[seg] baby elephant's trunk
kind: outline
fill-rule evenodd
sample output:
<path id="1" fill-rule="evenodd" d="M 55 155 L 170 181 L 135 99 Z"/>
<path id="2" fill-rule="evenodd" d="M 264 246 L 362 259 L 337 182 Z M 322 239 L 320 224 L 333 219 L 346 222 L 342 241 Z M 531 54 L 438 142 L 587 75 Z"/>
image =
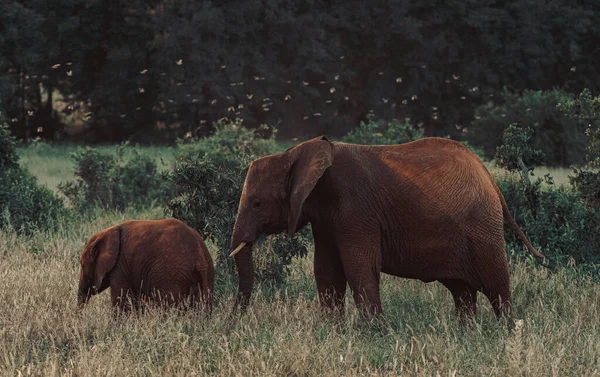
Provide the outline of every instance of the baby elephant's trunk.
<path id="1" fill-rule="evenodd" d="M 89 287 L 85 284 L 81 282 L 80 281 L 78 292 L 78 307 L 81 309 L 86 305 L 90 297 L 91 296 Z"/>

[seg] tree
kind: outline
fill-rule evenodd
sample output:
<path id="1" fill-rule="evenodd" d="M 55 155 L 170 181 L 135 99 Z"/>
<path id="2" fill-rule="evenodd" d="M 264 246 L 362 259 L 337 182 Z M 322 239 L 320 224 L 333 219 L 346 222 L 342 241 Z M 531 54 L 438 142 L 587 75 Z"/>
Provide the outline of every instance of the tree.
<path id="1" fill-rule="evenodd" d="M 385 0 L 376 3 L 315 0 L 307 3 L 279 0 L 200 2 L 190 1 L 131 1 L 125 4 L 107 0 L 68 0 L 53 9 L 46 0 L 0 3 L 0 84 L 6 94 L 1 105 L 17 135 L 26 138 L 36 133 L 41 123 L 43 136 L 49 138 L 56 132 L 46 125 L 53 115 L 52 100 L 42 101 L 40 86 L 45 94 L 60 91 L 73 107 L 83 103 L 89 111 L 88 123 L 97 140 L 145 139 L 153 136 L 159 123 L 168 132 L 201 136 L 211 132 L 211 124 L 224 117 L 242 119 L 252 129 L 264 123 L 278 126 L 280 137 L 308 136 L 325 133 L 340 137 L 373 115 L 381 119 L 410 119 L 414 124 L 422 123 L 426 134 L 462 138 L 476 108 L 488 102 L 503 103 L 502 90 L 518 95 L 529 89 L 547 91 L 556 88 L 577 93 L 585 87 L 600 91 L 597 62 L 600 57 L 600 13 L 592 0 L 539 2 L 534 0 L 450 0 L 445 2 Z"/>

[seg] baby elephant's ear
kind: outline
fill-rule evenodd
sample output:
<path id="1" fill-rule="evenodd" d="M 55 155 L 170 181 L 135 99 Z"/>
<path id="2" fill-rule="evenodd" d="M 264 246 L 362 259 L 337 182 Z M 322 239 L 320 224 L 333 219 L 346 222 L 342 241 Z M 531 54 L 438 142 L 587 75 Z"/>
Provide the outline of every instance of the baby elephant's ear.
<path id="1" fill-rule="evenodd" d="M 98 288 L 100 287 L 104 278 L 115 266 L 120 250 L 120 227 L 112 227 L 102 232 L 97 239 L 94 246 L 93 254 L 95 254 L 95 268 L 94 285 Z"/>
<path id="2" fill-rule="evenodd" d="M 332 165 L 333 159 L 333 144 L 325 137 L 320 137 L 308 141 L 299 146 L 294 152 L 294 156 L 292 162 L 290 172 L 290 182 L 289 203 L 290 209 L 288 221 L 288 234 L 291 238 L 295 233 L 304 202 L 314 188 L 318 181 L 327 169 Z"/>

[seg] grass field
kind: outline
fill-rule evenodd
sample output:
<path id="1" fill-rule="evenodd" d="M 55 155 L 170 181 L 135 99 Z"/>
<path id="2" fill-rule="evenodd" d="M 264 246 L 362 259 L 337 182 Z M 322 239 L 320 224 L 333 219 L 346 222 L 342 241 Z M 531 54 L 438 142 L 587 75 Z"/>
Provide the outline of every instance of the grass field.
<path id="1" fill-rule="evenodd" d="M 23 148 L 19 148 L 18 152 L 20 159 L 20 164 L 31 172 L 43 184 L 56 192 L 59 183 L 74 179 L 74 160 L 69 156 L 79 148 L 77 146 L 71 145 L 54 146 L 44 143 L 35 143 Z M 124 157 L 127 158 L 132 154 L 133 149 L 142 154 L 153 157 L 156 161 L 159 169 L 163 169 L 169 167 L 173 161 L 176 148 L 168 147 L 128 146 L 124 148 Z M 95 148 L 107 153 L 114 153 L 119 148 L 116 146 L 99 146 Z"/>
<path id="2" fill-rule="evenodd" d="M 382 300 L 389 327 L 373 326 L 358 319 L 353 300 L 347 299 L 347 321 L 339 326 L 319 316 L 312 266 L 312 255 L 295 261 L 286 288 L 279 291 L 264 289 L 255 298 L 250 312 L 239 322 L 232 324 L 227 321 L 235 290 L 234 280 L 217 287 L 216 308 L 210 319 L 197 312 L 180 313 L 160 311 L 114 320 L 111 315 L 108 291 L 93 298 L 85 311 L 76 310 L 78 258 L 87 239 L 99 230 L 128 219 L 161 218 L 164 214 L 159 207 L 141 212 L 107 212 L 94 219 L 63 228 L 53 233 L 38 233 L 26 238 L 7 232 L 0 233 L 0 375 L 78 375 L 142 376 L 161 375 L 304 376 L 384 375 L 425 376 L 600 376 L 600 284 L 567 268 L 554 273 L 528 262 L 511 264 L 511 287 L 513 292 L 516 318 L 523 321 L 512 334 L 499 326 L 485 297 L 480 295 L 477 325 L 469 331 L 458 331 L 451 294 L 438 283 L 429 284 L 386 276 L 382 280 Z M 54 189 L 59 182 L 73 177 L 68 153 L 72 149 L 43 146 L 44 150 L 20 149 L 22 161 L 43 183 Z M 172 159 L 172 152 L 167 149 L 147 149 L 157 158 Z M 213 257 L 218 251 L 211 246 Z"/>

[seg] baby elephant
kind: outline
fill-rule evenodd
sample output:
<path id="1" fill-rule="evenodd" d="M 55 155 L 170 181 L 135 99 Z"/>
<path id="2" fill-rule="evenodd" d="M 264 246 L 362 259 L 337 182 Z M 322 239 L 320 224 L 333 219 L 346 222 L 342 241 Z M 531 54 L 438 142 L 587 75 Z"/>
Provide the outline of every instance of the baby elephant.
<path id="1" fill-rule="evenodd" d="M 214 268 L 212 259 L 202 238 L 197 232 L 177 219 L 141 220 L 128 221 L 102 231 L 91 238 L 86 245 L 80 259 L 80 272 L 78 296 L 79 307 L 83 307 L 92 295 L 99 293 L 110 287 L 113 308 L 123 310 L 130 310 L 129 303 L 133 303 L 135 308 L 139 308 L 141 302 L 151 301 L 162 304 L 180 304 L 186 302 L 203 304 L 210 313 L 212 309 L 214 282 Z"/>

